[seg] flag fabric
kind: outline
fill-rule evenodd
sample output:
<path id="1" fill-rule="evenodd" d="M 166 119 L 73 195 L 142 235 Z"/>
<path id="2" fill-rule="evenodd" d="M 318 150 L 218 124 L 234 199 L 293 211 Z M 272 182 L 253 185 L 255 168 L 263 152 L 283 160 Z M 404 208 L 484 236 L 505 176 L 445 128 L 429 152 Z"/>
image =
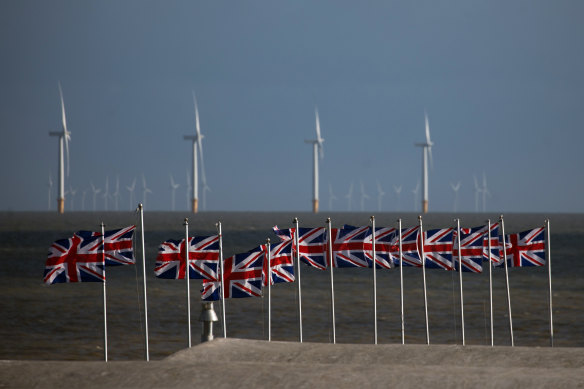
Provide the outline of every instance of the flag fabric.
<path id="1" fill-rule="evenodd" d="M 497 266 L 502 265 L 503 259 L 501 253 L 499 234 L 499 223 L 491 224 L 491 260 L 493 266 Z M 483 259 L 488 262 L 489 261 L 489 257 L 488 253 L 489 249 L 489 241 L 488 234 L 486 231 L 485 234 L 483 244 Z M 488 230 L 488 225 L 484 227 Z"/>
<path id="2" fill-rule="evenodd" d="M 295 228 L 283 229 L 279 229 L 277 225 L 273 227 L 273 229 L 274 233 L 283 241 L 289 240 L 293 240 L 295 231 Z"/>
<path id="3" fill-rule="evenodd" d="M 327 268 L 326 251 L 325 243 L 326 239 L 326 228 L 321 227 L 317 228 L 299 228 L 298 235 L 298 249 L 301 261 L 320 270 L 323 270 Z"/>
<path id="4" fill-rule="evenodd" d="M 445 229 L 435 229 L 424 231 L 424 241 L 423 250 L 425 261 L 425 266 L 428 268 L 432 268 L 448 270 L 453 270 L 454 268 L 452 261 L 453 243 L 453 228 L 447 228 Z"/>
<path id="5" fill-rule="evenodd" d="M 223 271 L 224 269 L 223 280 L 225 288 L 225 298 L 233 298 L 258 297 L 262 295 L 262 276 L 263 264 L 266 253 L 266 245 L 259 245 L 261 246 L 247 252 L 235 255 L 224 260 Z M 216 300 L 220 298 L 220 281 L 203 280 L 203 285 L 201 294 L 202 300 Z"/>
<path id="6" fill-rule="evenodd" d="M 217 269 L 219 257 L 219 240 L 217 235 L 209 236 L 189 237 L 189 243 L 188 247 L 189 255 L 189 279 L 199 279 L 218 280 Z M 180 240 L 167 240 L 159 246 L 159 250 L 154 270 L 156 277 L 167 279 L 184 279 L 186 274 L 185 257 L 185 239 Z"/>
<path id="7" fill-rule="evenodd" d="M 130 265 L 135 264 L 135 260 L 133 248 L 133 238 L 135 229 L 134 225 L 118 229 L 106 231 L 104 233 L 104 245 L 105 265 L 109 266 Z M 79 231 L 75 233 L 83 239 L 87 239 L 91 237 L 101 237 L 101 233 L 92 231 Z"/>
<path id="8" fill-rule="evenodd" d="M 478 273 L 482 272 L 483 251 L 485 236 L 487 230 L 487 226 L 479 226 L 481 227 L 465 228 L 460 228 L 460 257 L 459 259 L 457 230 L 454 233 L 454 243 L 453 254 L 455 258 L 456 269 L 459 270 L 459 262 L 462 261 L 462 271 Z"/>
<path id="9" fill-rule="evenodd" d="M 369 227 L 348 227 L 344 228 L 335 228 L 331 229 L 332 255 L 333 267 L 369 267 L 369 259 L 365 254 L 365 240 L 370 235 L 370 231 Z M 326 242 L 327 260 L 328 265 L 328 254 L 329 246 L 327 237 Z M 368 248 L 371 250 L 371 243 Z"/>
<path id="10" fill-rule="evenodd" d="M 271 270 L 270 277 L 271 284 L 283 282 L 295 282 L 292 252 L 292 240 L 288 240 L 274 245 L 270 246 L 270 258 Z M 268 272 L 267 249 L 266 252 L 266 257 L 263 264 L 262 274 L 263 286 L 267 286 L 268 276 L 267 277 Z"/>
<path id="11" fill-rule="evenodd" d="M 545 228 L 542 227 L 514 234 L 506 235 L 506 249 L 508 267 L 545 266 L 546 262 L 545 243 Z"/>
<path id="12" fill-rule="evenodd" d="M 44 273 L 44 281 L 47 285 L 58 283 L 83 282 L 105 282 L 104 263 L 104 258 L 102 248 L 102 240 L 101 235 L 97 236 L 81 236 L 75 233 L 72 238 L 57 240 L 50 246 Z"/>
<path id="13" fill-rule="evenodd" d="M 378 269 L 384 268 L 385 269 L 391 269 L 392 253 L 398 251 L 398 248 L 393 244 L 396 232 L 396 228 L 380 227 L 375 227 L 375 264 Z M 369 229 L 364 240 L 365 241 L 364 248 L 366 257 L 368 261 L 368 266 L 372 268 L 373 262 L 372 252 L 373 246 L 372 227 L 365 227 Z M 359 228 L 349 225 L 344 225 L 343 229 L 355 228 Z"/>
<path id="14" fill-rule="evenodd" d="M 419 253 L 418 241 L 419 237 L 419 226 L 409 228 L 402 228 L 401 232 L 402 236 L 402 247 L 403 265 L 407 266 L 422 267 L 421 257 Z M 393 242 L 393 248 L 395 251 L 392 255 L 396 266 L 400 266 L 399 249 L 399 233 L 396 233 Z"/>

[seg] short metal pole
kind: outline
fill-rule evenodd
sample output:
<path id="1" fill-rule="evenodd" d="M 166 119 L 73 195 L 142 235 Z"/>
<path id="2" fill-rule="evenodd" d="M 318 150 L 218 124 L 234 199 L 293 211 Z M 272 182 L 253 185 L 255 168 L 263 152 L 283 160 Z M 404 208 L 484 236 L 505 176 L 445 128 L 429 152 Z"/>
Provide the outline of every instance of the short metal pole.
<path id="1" fill-rule="evenodd" d="M 213 308 L 213 302 L 202 302 L 202 310 L 199 319 L 202 323 L 202 327 L 201 342 L 205 342 L 210 341 L 214 339 L 213 332 L 213 322 L 218 321 L 218 318 Z"/>

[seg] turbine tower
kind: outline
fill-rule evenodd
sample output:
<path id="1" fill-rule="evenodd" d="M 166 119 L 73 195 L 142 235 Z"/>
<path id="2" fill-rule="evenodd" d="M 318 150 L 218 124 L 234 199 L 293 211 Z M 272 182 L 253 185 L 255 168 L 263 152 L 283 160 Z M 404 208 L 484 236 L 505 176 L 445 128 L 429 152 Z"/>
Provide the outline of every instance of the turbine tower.
<path id="1" fill-rule="evenodd" d="M 399 211 L 401 210 L 400 203 L 400 197 L 402 189 L 402 186 L 395 186 L 394 184 L 393 188 L 395 193 L 396 193 L 397 201 L 397 211 Z"/>
<path id="2" fill-rule="evenodd" d="M 129 196 L 130 202 L 130 208 L 131 210 L 134 209 L 134 201 L 135 203 L 134 197 L 134 193 L 136 182 L 136 178 L 134 178 L 131 185 L 130 186 L 126 186 L 126 189 L 130 192 Z"/>
<path id="3" fill-rule="evenodd" d="M 68 142 L 71 140 L 70 133 L 67 129 L 65 110 L 62 90 L 59 82 L 59 88 L 61 103 L 62 125 L 62 131 L 53 131 L 49 132 L 49 136 L 55 136 L 59 137 L 59 171 L 58 194 L 57 200 L 58 202 L 58 208 L 57 206 L 58 213 L 63 214 L 65 209 L 65 161 L 64 151 L 66 152 L 67 160 L 67 178 L 69 174 L 69 153 Z"/>
<path id="4" fill-rule="evenodd" d="M 379 180 L 377 180 L 378 198 L 378 211 L 381 212 L 382 197 L 386 194 L 383 190 L 380 184 Z"/>
<path id="5" fill-rule="evenodd" d="M 190 176 L 188 171 L 187 169 L 186 176 L 186 192 L 187 210 L 191 204 L 191 198 L 190 193 L 192 189 L 190 180 Z"/>
<path id="6" fill-rule="evenodd" d="M 415 189 L 412 190 L 414 201 L 414 212 L 418 211 L 417 210 L 417 198 L 420 186 L 420 181 L 418 181 L 416 186 Z"/>
<path id="7" fill-rule="evenodd" d="M 329 211 L 332 211 L 332 208 L 333 200 L 337 200 L 337 198 L 333 193 L 332 187 L 329 181 Z"/>
<path id="8" fill-rule="evenodd" d="M 450 184 L 451 187 L 455 193 L 453 209 L 454 213 L 458 211 L 458 190 L 460 189 L 461 183 L 459 180 L 456 185 L 455 185 L 451 183 Z"/>
<path id="9" fill-rule="evenodd" d="M 483 208 L 483 212 L 486 212 L 486 195 L 491 196 L 491 194 L 488 189 L 487 185 L 487 181 L 485 173 L 483 171 L 483 185 L 481 190 L 483 199 L 482 198 L 483 202 L 482 206 Z"/>
<path id="10" fill-rule="evenodd" d="M 101 189 L 94 186 L 93 182 L 90 182 L 91 187 L 93 195 L 93 211 L 97 210 L 96 209 L 96 197 L 99 192 L 100 194 Z"/>
<path id="11" fill-rule="evenodd" d="M 199 156 L 201 163 L 201 175 L 203 186 L 203 190 L 211 190 L 207 187 L 203 160 L 202 139 L 205 137 L 201 134 L 198 107 L 196 97 L 193 90 L 193 95 L 195 114 L 195 127 L 196 131 L 195 135 L 184 135 L 183 139 L 192 141 L 192 163 L 193 167 L 192 171 L 193 175 L 193 186 L 192 209 L 193 214 L 198 212 L 198 175 L 197 152 L 197 148 L 200 155 Z"/>
<path id="12" fill-rule="evenodd" d="M 102 194 L 102 195 L 104 199 L 104 210 L 107 211 L 108 211 L 108 198 L 110 197 L 109 190 L 109 178 L 110 177 L 106 176 L 105 188 L 103 193 Z"/>
<path id="13" fill-rule="evenodd" d="M 142 174 L 143 193 L 143 205 L 145 208 L 146 204 L 146 198 L 148 193 L 152 193 L 151 189 L 148 188 L 146 184 L 146 182 L 144 174 Z"/>
<path id="14" fill-rule="evenodd" d="M 480 193 L 482 190 L 478 183 L 476 176 L 473 175 L 474 182 L 475 198 L 475 212 L 479 212 L 479 201 Z"/>
<path id="15" fill-rule="evenodd" d="M 118 211 L 119 209 L 118 204 L 119 206 L 119 176 L 120 175 L 116 176 L 116 187 L 115 191 L 112 195 L 113 200 L 114 198 L 115 204 L 115 210 Z"/>
<path id="16" fill-rule="evenodd" d="M 175 195 L 176 189 L 178 189 L 180 185 L 176 183 L 175 182 L 173 177 L 171 173 L 170 178 L 171 198 L 171 210 L 174 211 L 175 211 Z"/>
<path id="17" fill-rule="evenodd" d="M 422 147 L 422 183 L 423 181 L 422 190 L 422 212 L 427 214 L 428 210 L 428 158 L 430 159 L 430 163 L 432 166 L 432 156 L 431 147 L 433 146 L 433 142 L 430 139 L 430 134 L 429 123 L 428 118 L 425 112 L 425 125 L 426 143 L 415 143 L 415 146 Z"/>
<path id="18" fill-rule="evenodd" d="M 50 210 L 51 206 L 51 196 L 53 184 L 52 176 L 50 172 L 49 171 L 48 189 L 48 210 Z"/>
<path id="19" fill-rule="evenodd" d="M 363 183 L 362 181 L 360 182 L 361 194 L 360 205 L 362 213 L 364 210 L 364 202 L 365 200 L 371 198 L 365 192 Z"/>
<path id="20" fill-rule="evenodd" d="M 319 116 L 317 107 L 315 109 L 316 125 L 316 132 L 317 138 L 313 140 L 305 140 L 305 143 L 313 144 L 313 213 L 318 213 L 319 205 L 319 189 L 318 182 L 319 184 L 318 165 L 318 153 L 320 153 L 320 159 L 324 158 L 323 157 L 323 145 L 324 140 L 325 139 L 321 138 Z"/>
<path id="21" fill-rule="evenodd" d="M 352 197 L 354 185 L 354 182 L 352 181 L 349 188 L 349 191 L 345 197 L 348 199 L 348 206 L 347 211 L 351 211 Z"/>
<path id="22" fill-rule="evenodd" d="M 70 184 L 69 192 L 67 193 L 71 194 L 71 201 L 70 208 L 72 212 L 74 210 L 74 206 L 75 196 L 77 192 L 77 189 L 74 189 Z"/>

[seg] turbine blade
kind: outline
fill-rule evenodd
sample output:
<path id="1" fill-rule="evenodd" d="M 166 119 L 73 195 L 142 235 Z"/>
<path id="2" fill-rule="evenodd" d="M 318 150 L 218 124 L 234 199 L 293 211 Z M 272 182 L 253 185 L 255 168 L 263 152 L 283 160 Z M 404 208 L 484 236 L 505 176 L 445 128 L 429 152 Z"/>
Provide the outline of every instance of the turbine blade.
<path id="1" fill-rule="evenodd" d="M 193 90 L 193 95 L 195 114 L 195 118 L 196 130 L 197 138 L 199 139 L 201 138 L 200 123 L 198 108 L 195 92 Z"/>
<path id="2" fill-rule="evenodd" d="M 426 137 L 426 141 L 428 145 L 431 145 L 430 132 L 429 122 L 428 117 L 426 111 L 425 113 L 425 127 Z"/>
<path id="3" fill-rule="evenodd" d="M 317 139 L 317 140 L 320 144 L 321 143 L 321 139 L 320 124 L 318 110 L 315 106 L 316 129 Z"/>

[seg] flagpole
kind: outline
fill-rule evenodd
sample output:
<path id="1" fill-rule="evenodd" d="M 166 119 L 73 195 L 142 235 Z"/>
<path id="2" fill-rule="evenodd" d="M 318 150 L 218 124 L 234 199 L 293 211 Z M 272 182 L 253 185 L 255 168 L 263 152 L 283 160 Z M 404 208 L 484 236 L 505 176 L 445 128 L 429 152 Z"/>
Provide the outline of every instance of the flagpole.
<path id="1" fill-rule="evenodd" d="M 458 250 L 459 272 L 460 295 L 461 311 L 461 319 L 462 341 L 462 345 L 465 346 L 465 336 L 464 313 L 464 303 L 463 294 L 462 271 L 462 267 L 461 244 L 460 220 L 461 219 L 457 219 L 457 242 Z"/>
<path id="2" fill-rule="evenodd" d="M 224 291 L 224 266 L 223 261 L 222 240 L 222 236 L 221 223 L 220 221 L 216 223 L 217 228 L 219 237 L 219 257 L 221 276 L 220 284 L 221 290 L 220 297 L 222 305 L 223 335 L 225 339 L 227 337 L 226 324 L 225 304 Z"/>
<path id="3" fill-rule="evenodd" d="M 189 248 L 188 223 L 188 218 L 184 218 L 185 234 L 185 256 L 184 254 L 185 262 L 185 277 L 186 281 L 187 301 L 187 312 L 188 334 L 188 347 L 190 348 L 192 347 L 191 326 L 191 317 L 190 294 L 190 279 Z"/>
<path id="4" fill-rule="evenodd" d="M 270 239 L 268 238 L 266 239 L 267 257 L 268 264 L 267 269 L 267 275 L 268 297 L 268 341 L 271 341 L 271 260 L 270 256 L 271 254 Z"/>
<path id="5" fill-rule="evenodd" d="M 372 224 L 372 254 L 373 262 L 372 260 L 373 274 L 373 292 L 374 314 L 374 344 L 378 344 L 378 339 L 377 316 L 377 290 L 376 267 L 376 250 L 375 246 L 376 242 L 375 227 L 375 217 L 371 215 L 370 219 Z"/>
<path id="6" fill-rule="evenodd" d="M 101 229 L 102 243 L 101 247 L 102 251 L 103 273 L 104 278 L 103 287 L 103 297 L 104 319 L 104 354 L 105 362 L 109 361 L 108 360 L 108 352 L 107 329 L 107 310 L 106 287 L 106 277 L 105 254 L 105 224 L 101 221 Z"/>
<path id="7" fill-rule="evenodd" d="M 491 224 L 490 219 L 487 220 L 488 226 L 488 253 L 489 259 L 488 263 L 489 269 L 489 287 L 490 309 L 490 320 L 491 342 L 491 346 L 494 347 L 494 332 L 493 309 L 493 300 L 492 277 L 492 258 L 491 235 Z"/>
<path id="8" fill-rule="evenodd" d="M 143 273 L 143 288 L 144 292 L 145 312 L 145 346 L 146 360 L 149 361 L 149 346 L 148 323 L 148 311 L 147 296 L 146 273 L 145 250 L 144 229 L 143 210 L 143 206 L 140 202 L 138 206 L 138 211 L 140 215 L 141 231 L 141 247 L 142 251 Z"/>
<path id="9" fill-rule="evenodd" d="M 332 332 L 332 336 L 333 344 L 337 343 L 336 342 L 335 314 L 334 305 L 334 288 L 333 271 L 332 248 L 332 238 L 331 223 L 331 219 L 327 218 L 326 222 L 328 225 L 328 256 L 330 272 L 331 296 L 331 316 Z"/>
<path id="10" fill-rule="evenodd" d="M 401 234 L 402 226 L 402 222 L 401 217 L 398 221 L 399 241 L 399 253 L 400 275 L 400 289 L 401 311 L 401 324 L 402 340 L 402 344 L 405 344 L 405 331 L 404 310 L 403 275 L 403 265 L 402 242 L 402 232 Z"/>
<path id="11" fill-rule="evenodd" d="M 504 259 L 504 263 L 506 280 L 506 285 L 508 308 L 509 324 L 511 345 L 513 348 L 514 344 L 512 318 L 511 303 L 509 282 L 508 269 L 507 257 L 506 252 L 506 245 L 505 238 L 506 240 L 505 232 L 503 215 L 501 215 L 500 220 L 502 232 L 502 243 Z"/>
<path id="12" fill-rule="evenodd" d="M 419 224 L 419 233 L 421 237 L 421 243 L 420 247 L 422 266 L 423 275 L 424 303 L 425 313 L 426 335 L 426 340 L 428 345 L 430 344 L 429 331 L 428 317 L 427 298 L 426 274 L 425 268 L 424 239 L 424 234 L 423 229 L 422 216 L 420 215 L 418 216 Z"/>
<path id="13" fill-rule="evenodd" d="M 294 218 L 293 222 L 295 226 L 294 238 L 295 242 L 296 252 L 297 274 L 298 305 L 299 329 L 299 341 L 301 344 L 303 340 L 302 325 L 302 306 L 301 289 L 300 266 L 299 241 L 299 222 L 298 218 Z"/>
<path id="14" fill-rule="evenodd" d="M 553 317 L 552 292 L 551 269 L 551 259 L 550 236 L 550 223 L 549 219 L 546 219 L 545 224 L 547 238 L 546 247 L 546 251 L 548 263 L 548 272 L 549 294 L 549 301 L 550 323 L 550 346 L 553 347 L 554 345 Z"/>

